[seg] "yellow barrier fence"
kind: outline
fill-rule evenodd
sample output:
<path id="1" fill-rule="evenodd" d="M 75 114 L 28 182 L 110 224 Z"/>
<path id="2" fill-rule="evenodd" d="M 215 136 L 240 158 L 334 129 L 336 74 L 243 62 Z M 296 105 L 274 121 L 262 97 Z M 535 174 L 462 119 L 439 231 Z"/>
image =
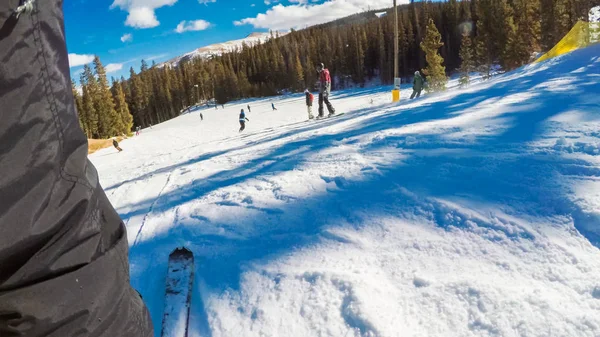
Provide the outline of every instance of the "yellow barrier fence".
<path id="1" fill-rule="evenodd" d="M 565 54 L 581 48 L 584 48 L 596 43 L 600 42 L 600 23 L 592 23 L 579 21 L 565 37 L 552 49 L 540 58 L 535 61 L 540 62 Z"/>

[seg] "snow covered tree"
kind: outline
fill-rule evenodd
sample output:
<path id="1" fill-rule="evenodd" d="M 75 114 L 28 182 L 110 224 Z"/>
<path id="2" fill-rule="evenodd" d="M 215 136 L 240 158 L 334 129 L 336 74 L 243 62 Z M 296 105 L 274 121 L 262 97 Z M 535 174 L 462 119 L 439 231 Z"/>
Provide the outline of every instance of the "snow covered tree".
<path id="1" fill-rule="evenodd" d="M 441 41 L 441 36 L 432 18 L 430 19 L 427 28 L 424 40 L 421 43 L 421 49 L 426 53 L 427 66 L 423 72 L 427 77 L 428 85 L 427 90 L 433 92 L 441 91 L 445 90 L 448 79 L 445 72 L 445 68 L 443 65 L 444 60 L 439 53 L 439 49 L 444 45 Z"/>

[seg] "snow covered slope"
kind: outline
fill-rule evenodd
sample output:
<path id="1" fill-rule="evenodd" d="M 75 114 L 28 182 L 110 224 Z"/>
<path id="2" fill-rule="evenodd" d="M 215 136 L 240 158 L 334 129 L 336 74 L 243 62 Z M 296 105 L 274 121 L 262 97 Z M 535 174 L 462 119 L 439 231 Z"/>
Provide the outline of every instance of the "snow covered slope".
<path id="1" fill-rule="evenodd" d="M 600 22 L 600 6 L 595 6 L 597 7 L 592 8 L 589 13 L 589 22 Z"/>
<path id="2" fill-rule="evenodd" d="M 264 43 L 271 38 L 271 33 L 253 33 L 243 39 L 235 40 L 211 45 L 199 48 L 193 51 L 177 57 L 166 62 L 158 66 L 166 64 L 177 65 L 180 61 L 196 58 L 209 58 L 216 55 L 220 55 L 224 53 L 233 51 L 242 48 L 243 44 L 250 46 L 260 43 Z M 280 32 L 278 36 L 283 36 L 288 33 Z"/>
<path id="3" fill-rule="evenodd" d="M 488 82 L 408 101 L 410 90 L 402 90 L 402 103 L 392 106 L 388 87 L 333 93 L 332 102 L 345 116 L 309 123 L 301 95 L 273 99 L 279 111 L 270 111 L 270 99 L 239 102 L 218 110 L 203 110 L 203 123 L 197 111 L 143 131 L 141 136 L 122 142 L 122 154 L 106 148 L 91 156 L 108 195 L 126 223 L 131 247 L 132 283 L 142 294 L 159 329 L 163 307 L 168 254 L 176 247 L 186 245 L 195 253 L 197 269 L 190 322 L 192 336 L 416 336 L 600 336 L 600 158 L 600 45 L 500 76 Z M 238 134 L 237 113 L 248 104 L 252 107 L 246 132 Z"/>

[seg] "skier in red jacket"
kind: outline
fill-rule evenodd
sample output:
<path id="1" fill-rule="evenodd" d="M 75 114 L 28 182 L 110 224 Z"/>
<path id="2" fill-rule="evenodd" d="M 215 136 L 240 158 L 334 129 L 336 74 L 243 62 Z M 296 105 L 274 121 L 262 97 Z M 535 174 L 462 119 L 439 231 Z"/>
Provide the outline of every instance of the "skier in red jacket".
<path id="1" fill-rule="evenodd" d="M 319 113 L 318 118 L 324 117 L 324 112 L 323 103 L 325 103 L 329 112 L 329 116 L 335 115 L 335 109 L 329 101 L 329 97 L 331 90 L 331 78 L 329 70 L 325 68 L 324 64 L 322 63 L 317 67 L 317 71 L 320 75 L 320 83 L 319 106 Z"/>

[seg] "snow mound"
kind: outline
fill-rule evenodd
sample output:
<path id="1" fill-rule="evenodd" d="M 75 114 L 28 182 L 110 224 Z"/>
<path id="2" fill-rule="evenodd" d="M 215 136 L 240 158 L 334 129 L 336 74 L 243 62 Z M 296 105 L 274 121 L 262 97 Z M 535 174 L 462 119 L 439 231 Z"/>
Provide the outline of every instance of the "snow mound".
<path id="1" fill-rule="evenodd" d="M 410 102 L 410 89 L 402 88 L 401 104 L 391 104 L 389 86 L 336 92 L 331 101 L 344 116 L 309 122 L 302 95 L 240 101 L 218 110 L 203 110 L 204 122 L 195 111 L 145 131 L 138 137 L 122 142 L 122 154 L 108 148 L 92 154 L 108 196 L 128 226 L 132 281 L 149 306 L 153 321 L 159 324 L 163 308 L 168 255 L 175 247 L 186 246 L 194 252 L 197 266 L 189 336 L 415 336 L 600 336 L 600 130 L 600 46 L 593 46 L 462 89 L 453 81 L 449 91 Z M 246 131 L 238 134 L 237 113 L 248 104 L 252 107 Z M 280 111 L 271 111 L 270 102 L 275 102 Z"/>
<path id="2" fill-rule="evenodd" d="M 597 23 L 600 22 L 600 6 L 596 6 L 590 10 L 589 17 L 589 22 Z"/>

